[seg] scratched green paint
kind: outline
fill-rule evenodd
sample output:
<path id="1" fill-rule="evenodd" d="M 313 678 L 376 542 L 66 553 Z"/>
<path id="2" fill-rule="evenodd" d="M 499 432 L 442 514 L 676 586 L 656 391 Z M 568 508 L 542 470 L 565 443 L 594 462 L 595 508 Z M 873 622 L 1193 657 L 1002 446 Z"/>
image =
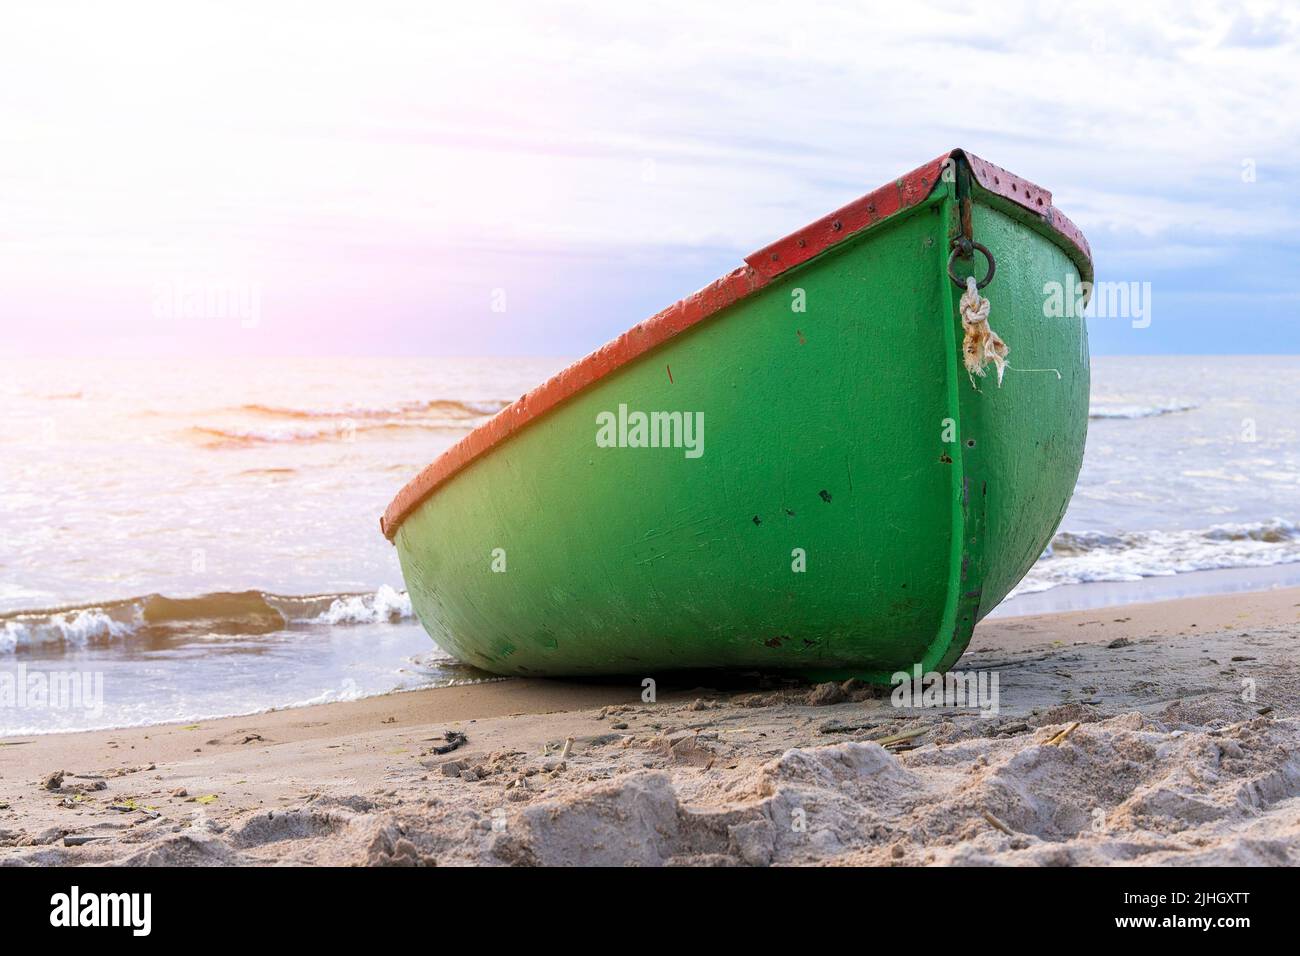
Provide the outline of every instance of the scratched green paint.
<path id="1" fill-rule="evenodd" d="M 1003 212 L 976 203 L 975 234 L 998 258 L 990 324 L 1009 342 L 1013 367 L 1056 368 L 1062 374 L 1009 372 L 1001 390 L 991 378 L 972 389 L 960 361 L 961 328 L 945 264 L 956 217 L 956 186 L 944 183 L 926 202 L 828 251 L 595 384 L 458 473 L 403 521 L 395 541 L 415 610 L 438 644 L 464 662 L 501 674 L 566 675 L 622 673 L 645 676 L 673 669 L 709 667 L 787 669 L 818 678 L 857 676 L 880 683 L 914 663 L 949 668 L 962 653 L 975 622 L 1012 588 L 1050 539 L 1070 497 L 1083 452 L 1088 390 L 1087 355 L 1077 322 L 1042 317 L 1042 284 L 1078 270 L 1048 238 Z M 681 448 L 597 448 L 597 416 L 621 404 L 640 411 L 703 412 L 704 453 L 689 459 Z M 946 418 L 955 419 L 958 442 L 942 442 Z M 794 548 L 806 553 L 806 572 L 794 572 Z M 504 551 L 505 573 L 493 571 L 495 549 Z M 800 289 L 807 311 L 791 310 Z"/>

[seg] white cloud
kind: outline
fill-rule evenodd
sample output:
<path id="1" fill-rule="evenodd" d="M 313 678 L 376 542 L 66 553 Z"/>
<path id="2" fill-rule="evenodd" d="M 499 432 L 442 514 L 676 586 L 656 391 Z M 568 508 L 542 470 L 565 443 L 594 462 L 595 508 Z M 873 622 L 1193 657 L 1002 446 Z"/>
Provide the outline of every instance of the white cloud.
<path id="1" fill-rule="evenodd" d="M 294 262 L 307 271 L 346 261 L 358 247 L 417 251 L 433 243 L 486 242 L 726 245 L 746 252 L 954 146 L 965 146 L 1054 190 L 1059 205 L 1084 227 L 1138 238 L 1211 241 L 1294 231 L 1298 15 L 1253 4 L 1106 3 L 1050 14 L 1037 4 L 729 2 L 545 4 L 483 1 L 456 7 L 418 3 L 39 5 L 9 9 L 0 32 L 0 85 L 8 99 L 0 139 L 0 205 L 5 211 L 9 271 L 75 280 L 79 270 L 150 273 L 182 262 L 245 268 Z M 1259 182 L 1243 185 L 1239 171 L 1246 158 L 1258 164 Z"/>

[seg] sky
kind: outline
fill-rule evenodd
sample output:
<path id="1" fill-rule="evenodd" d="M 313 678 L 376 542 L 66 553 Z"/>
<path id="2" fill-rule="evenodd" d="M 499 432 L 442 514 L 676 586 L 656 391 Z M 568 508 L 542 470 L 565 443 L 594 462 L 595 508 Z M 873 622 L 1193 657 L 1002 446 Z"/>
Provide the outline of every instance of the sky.
<path id="1" fill-rule="evenodd" d="M 736 266 L 746 254 L 958 145 L 1044 186 L 1091 240 L 1099 280 L 1152 283 L 1149 326 L 1112 318 L 1089 323 L 1093 353 L 1300 353 L 1300 10 L 1256 3 L 767 3 L 382 2 L 68 3 L 52 0 L 0 12 L 0 355 L 580 355 Z"/>

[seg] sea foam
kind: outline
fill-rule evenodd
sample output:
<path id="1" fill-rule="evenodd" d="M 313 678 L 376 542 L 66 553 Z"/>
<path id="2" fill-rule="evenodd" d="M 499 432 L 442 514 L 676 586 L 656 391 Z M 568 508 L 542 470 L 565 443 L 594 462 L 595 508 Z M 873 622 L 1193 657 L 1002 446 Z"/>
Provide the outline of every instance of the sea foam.
<path id="1" fill-rule="evenodd" d="M 315 619 L 319 622 L 333 625 L 390 623 L 414 617 L 409 595 L 384 584 L 373 594 L 342 597 L 334 600 L 330 607 Z"/>
<path id="2" fill-rule="evenodd" d="M 1155 417 L 1198 409 L 1197 404 L 1176 402 L 1167 404 L 1151 405 L 1119 404 L 1093 404 L 1089 410 L 1089 418 L 1094 420 L 1117 419 L 1125 419 L 1129 420 Z"/>
<path id="3" fill-rule="evenodd" d="M 1264 567 L 1300 562 L 1300 526 L 1279 517 L 1265 522 L 1218 524 L 1204 529 L 1132 532 L 1058 532 L 1050 546 L 1012 594 L 1040 592 L 1062 585 L 1095 582 L 1126 582 L 1198 571 L 1250 567 Z"/>
<path id="4" fill-rule="evenodd" d="M 101 609 L 90 608 L 38 616 L 22 616 L 4 621 L 0 628 L 0 653 L 11 652 L 20 647 L 31 647 L 43 644 L 59 642 L 82 647 L 92 641 L 124 637 L 133 632 L 136 624 L 115 619 Z"/>

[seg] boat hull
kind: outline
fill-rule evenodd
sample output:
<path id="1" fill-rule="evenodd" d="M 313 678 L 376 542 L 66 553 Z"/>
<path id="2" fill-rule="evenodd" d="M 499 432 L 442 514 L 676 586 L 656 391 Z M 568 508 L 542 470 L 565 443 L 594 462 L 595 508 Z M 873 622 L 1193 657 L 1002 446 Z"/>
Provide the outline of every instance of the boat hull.
<path id="1" fill-rule="evenodd" d="M 764 285 L 596 379 L 454 471 L 402 515 L 393 537 L 415 611 L 437 643 L 460 660 L 493 673 L 523 675 L 653 674 L 671 669 L 752 668 L 887 683 L 898 670 L 948 670 L 964 650 L 976 622 L 1014 587 L 1045 548 L 1067 507 L 1084 452 L 1089 384 L 1086 336 L 1080 320 L 1044 316 L 1044 286 L 1092 277 L 1057 235 L 1017 204 L 980 190 L 963 164 L 960 179 L 938 180 L 925 198 L 775 276 Z M 1011 367 L 1000 387 L 994 377 L 972 380 L 961 363 L 962 327 L 947 262 L 967 198 L 972 232 L 997 260 L 996 277 L 984 291 L 991 304 L 990 324 L 1011 347 Z M 676 412 L 697 429 L 668 428 L 659 447 L 638 447 L 637 413 Z"/>

